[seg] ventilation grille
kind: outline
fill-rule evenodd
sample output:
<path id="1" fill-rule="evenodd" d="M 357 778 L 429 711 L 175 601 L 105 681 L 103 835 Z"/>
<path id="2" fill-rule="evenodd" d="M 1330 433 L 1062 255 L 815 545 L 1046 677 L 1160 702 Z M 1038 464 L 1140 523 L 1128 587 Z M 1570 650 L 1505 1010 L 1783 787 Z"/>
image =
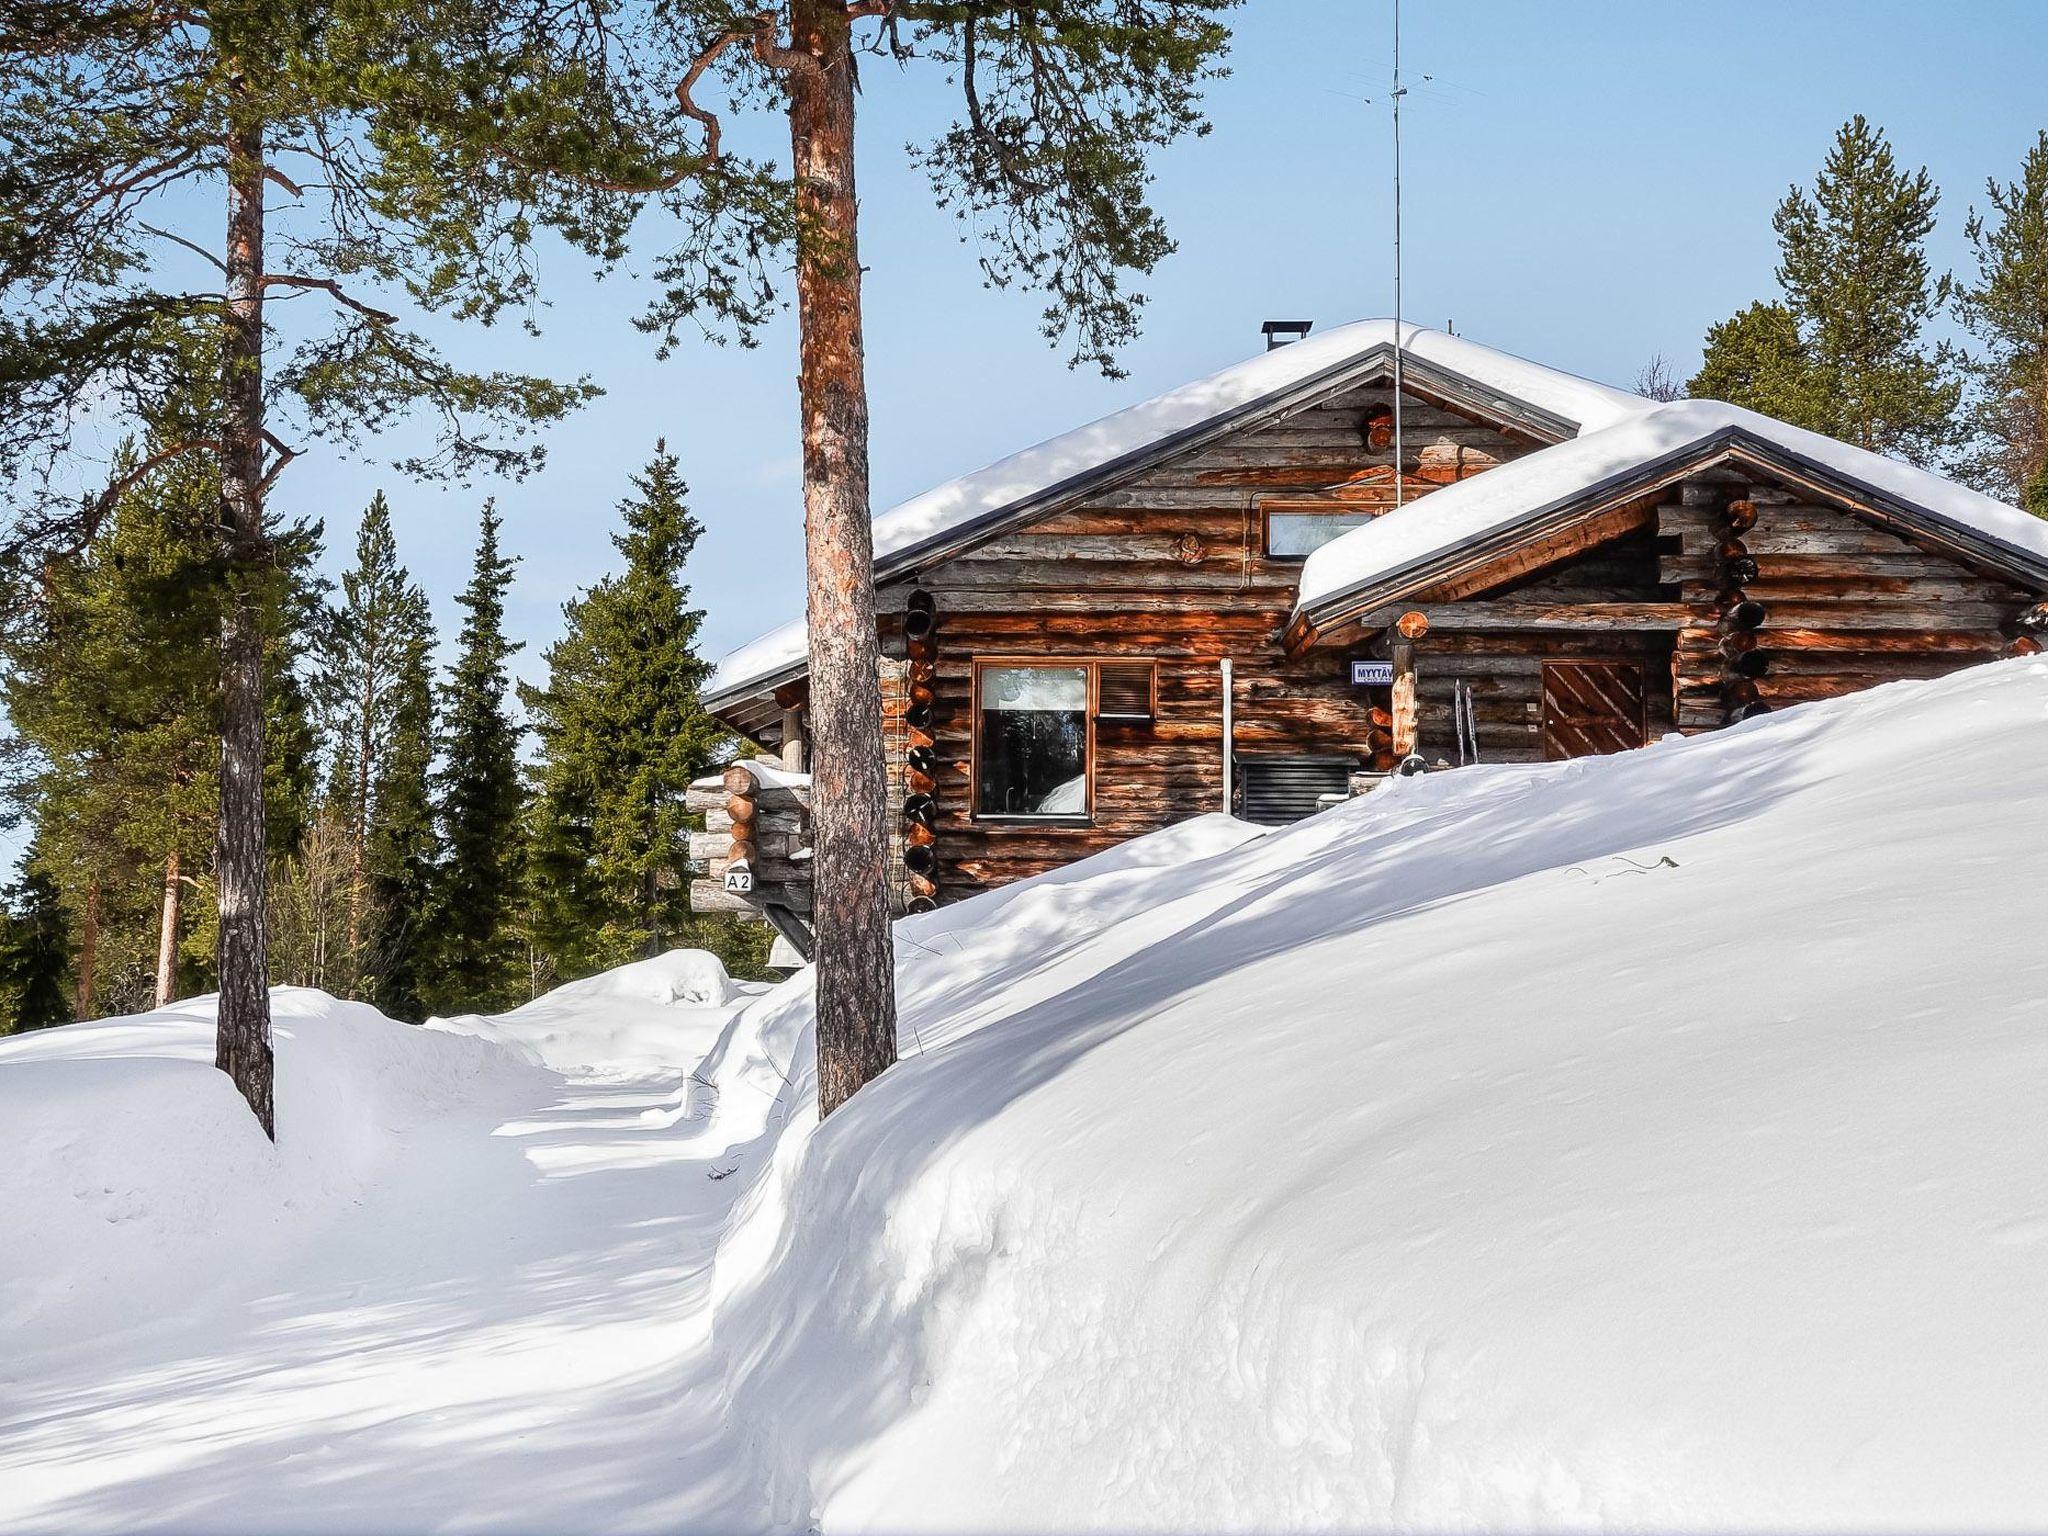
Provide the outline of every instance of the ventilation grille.
<path id="1" fill-rule="evenodd" d="M 1154 666 L 1150 663 L 1124 664 L 1102 664 L 1099 670 L 1097 716 L 1105 720 L 1150 720 L 1154 714 Z"/>
<path id="2" fill-rule="evenodd" d="M 1260 825 L 1279 825 L 1303 819 L 1318 811 L 1322 796 L 1347 793 L 1355 764 L 1352 758 L 1335 756 L 1255 756 L 1236 759 L 1241 798 L 1238 814 L 1245 820 Z"/>

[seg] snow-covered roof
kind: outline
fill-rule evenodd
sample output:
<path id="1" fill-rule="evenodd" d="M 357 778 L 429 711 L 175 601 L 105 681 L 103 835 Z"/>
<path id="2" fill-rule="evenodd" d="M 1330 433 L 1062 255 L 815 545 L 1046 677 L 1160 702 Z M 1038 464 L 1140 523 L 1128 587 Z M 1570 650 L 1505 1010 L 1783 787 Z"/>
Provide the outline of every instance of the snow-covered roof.
<path id="1" fill-rule="evenodd" d="M 1345 324 L 1269 351 L 1042 442 L 918 495 L 879 515 L 873 524 L 876 571 L 885 576 L 923 554 L 976 535 L 1069 489 L 1181 445 L 1189 437 L 1370 372 L 1393 353 L 1396 322 L 1382 317 Z M 1564 434 L 1597 430 L 1653 407 L 1643 398 L 1444 332 L 1406 323 L 1399 328 L 1402 354 L 1420 372 L 1450 374 L 1509 417 L 1534 415 Z M 721 660 L 704 694 L 712 702 L 787 680 L 806 664 L 806 627 L 800 618 L 742 646 Z"/>
<path id="2" fill-rule="evenodd" d="M 807 623 L 799 617 L 737 648 L 720 660 L 702 693 L 707 703 L 714 703 L 743 692 L 772 687 L 799 675 L 807 668 Z"/>
<path id="3" fill-rule="evenodd" d="M 1395 601 L 1426 584 L 1437 561 L 1480 541 L 1513 535 L 1520 526 L 1534 529 L 1567 506 L 1739 439 L 1874 494 L 1935 534 L 1945 534 L 2036 577 L 2048 574 L 2048 523 L 1928 471 L 1717 400 L 1683 400 L 1641 412 L 1439 490 L 1336 538 L 1313 552 L 1303 566 L 1295 613 L 1317 620 L 1343 607 Z"/>
<path id="4" fill-rule="evenodd" d="M 1331 382 L 1393 347 L 1394 321 L 1375 319 L 1350 323 L 1272 350 L 1035 445 L 913 498 L 876 518 L 875 553 L 878 568 L 903 554 L 954 535 L 1053 489 L 1306 384 Z M 1441 369 L 1499 396 L 1502 409 L 1533 408 L 1577 431 L 1593 430 L 1649 408 L 1651 401 L 1453 335 L 1409 324 L 1401 328 L 1405 357 Z"/>

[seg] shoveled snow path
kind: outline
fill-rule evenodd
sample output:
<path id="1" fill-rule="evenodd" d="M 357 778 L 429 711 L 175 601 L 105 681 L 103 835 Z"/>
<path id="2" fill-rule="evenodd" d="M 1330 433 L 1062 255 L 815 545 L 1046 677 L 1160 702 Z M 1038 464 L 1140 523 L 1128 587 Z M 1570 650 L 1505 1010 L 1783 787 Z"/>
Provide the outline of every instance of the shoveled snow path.
<path id="1" fill-rule="evenodd" d="M 389 1527 L 398 1511 L 406 1529 L 628 1529 L 752 1525 L 760 1515 L 720 1445 L 722 1395 L 708 1383 L 706 1297 L 710 1259 L 729 1199 L 720 1146 L 703 1144 L 675 1116 L 679 1071 L 558 1073 L 501 1063 L 474 1089 L 395 1123 L 354 1199 L 307 1230 L 296 1224 L 201 1296 L 152 1295 L 156 1314 L 116 1320 L 90 1343 L 68 1336 L 0 1361 L 0 1528 L 20 1529 L 358 1530 Z M 202 1035 L 207 1009 L 187 1005 L 189 1020 L 166 1026 Z M 280 1103 L 284 1136 L 293 1136 L 290 1101 Z"/>

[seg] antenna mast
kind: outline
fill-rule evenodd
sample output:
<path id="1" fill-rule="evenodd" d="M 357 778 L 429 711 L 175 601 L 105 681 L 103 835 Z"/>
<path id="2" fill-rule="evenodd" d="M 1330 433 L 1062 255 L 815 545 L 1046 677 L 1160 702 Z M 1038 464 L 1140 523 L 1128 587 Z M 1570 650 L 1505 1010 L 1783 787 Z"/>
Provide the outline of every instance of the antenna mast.
<path id="1" fill-rule="evenodd" d="M 1401 82 L 1400 47 L 1400 0 L 1392 0 L 1393 20 L 1393 77 L 1392 100 L 1393 135 L 1394 251 L 1394 294 L 1393 383 L 1394 507 L 1399 510 L 1403 503 L 1403 455 L 1402 241 L 1401 112 L 1401 105 L 1405 90 Z"/>

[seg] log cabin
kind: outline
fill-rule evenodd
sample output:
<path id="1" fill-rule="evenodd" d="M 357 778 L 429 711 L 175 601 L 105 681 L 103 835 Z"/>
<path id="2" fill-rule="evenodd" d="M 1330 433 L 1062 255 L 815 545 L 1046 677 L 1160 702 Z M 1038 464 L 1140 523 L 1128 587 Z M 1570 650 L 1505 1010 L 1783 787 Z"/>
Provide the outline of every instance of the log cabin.
<path id="1" fill-rule="evenodd" d="M 899 818 L 894 876 L 899 907 L 913 912 L 1036 874 L 1195 814 L 1226 810 L 1261 823 L 1294 820 L 1400 773 L 1625 751 L 1668 733 L 1715 730 L 1784 706 L 2038 649 L 2048 618 L 2048 524 L 1934 474 L 1717 401 L 1654 402 L 1430 328 L 1367 322 L 1270 347 L 1243 363 L 1006 458 L 885 512 L 874 522 L 885 733 Z M 806 766 L 804 633 L 800 620 L 725 657 L 705 693 L 714 715 L 795 772 Z M 699 859 L 699 905 L 730 910 L 771 900 L 805 911 L 798 780 L 783 772 L 771 788 L 797 838 L 767 866 L 753 844 L 724 836 L 764 776 L 741 770 L 702 801 L 720 817 Z"/>

